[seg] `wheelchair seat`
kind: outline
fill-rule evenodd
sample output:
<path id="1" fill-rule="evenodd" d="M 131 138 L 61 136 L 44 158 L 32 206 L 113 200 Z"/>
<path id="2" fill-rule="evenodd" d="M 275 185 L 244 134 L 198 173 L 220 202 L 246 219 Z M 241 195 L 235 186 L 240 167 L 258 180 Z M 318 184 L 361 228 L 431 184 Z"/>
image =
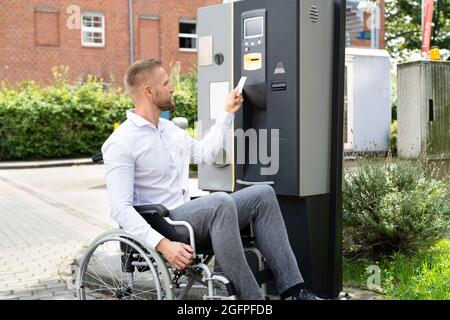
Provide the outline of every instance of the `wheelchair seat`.
<path id="1" fill-rule="evenodd" d="M 150 205 L 146 205 L 134 206 L 135 210 L 157 231 L 169 240 L 190 244 L 189 235 L 184 234 L 176 230 L 174 226 L 168 223 L 164 218 L 169 217 L 169 210 L 161 204 L 154 204 Z M 244 248 L 251 248 L 255 246 L 255 239 L 253 235 L 252 226 L 250 225 L 241 231 L 241 240 Z M 214 253 L 210 236 L 208 236 L 206 243 L 196 243 L 196 254 L 208 256 L 214 255 Z M 256 270 L 252 270 L 259 285 L 260 285 L 274 278 L 270 269 L 266 269 L 258 271 Z M 215 268 L 220 268 L 217 263 Z"/>

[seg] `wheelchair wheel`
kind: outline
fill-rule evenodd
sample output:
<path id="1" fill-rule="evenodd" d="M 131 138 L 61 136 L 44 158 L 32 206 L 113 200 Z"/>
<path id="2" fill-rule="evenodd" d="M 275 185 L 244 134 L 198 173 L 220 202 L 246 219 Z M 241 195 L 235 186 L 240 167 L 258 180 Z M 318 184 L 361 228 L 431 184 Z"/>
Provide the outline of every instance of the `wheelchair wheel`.
<path id="1" fill-rule="evenodd" d="M 143 246 L 135 239 L 122 230 L 113 230 L 105 233 L 94 240 L 87 250 L 79 266 L 76 286 L 78 299 L 83 300 L 99 299 L 138 300 L 158 300 L 174 298 L 169 271 L 164 261 L 156 251 Z"/>

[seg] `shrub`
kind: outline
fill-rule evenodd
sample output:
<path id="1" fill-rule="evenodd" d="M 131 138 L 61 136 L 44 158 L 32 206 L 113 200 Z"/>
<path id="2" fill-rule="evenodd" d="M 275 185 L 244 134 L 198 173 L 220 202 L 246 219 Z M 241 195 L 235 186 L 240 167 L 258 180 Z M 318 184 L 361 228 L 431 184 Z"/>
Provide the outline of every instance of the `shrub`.
<path id="1" fill-rule="evenodd" d="M 69 84 L 60 74 L 55 73 L 55 85 L 47 87 L 41 87 L 35 83 L 30 81 L 22 83 L 17 89 L 3 85 L 0 89 L 0 160 L 27 159 L 42 159 L 47 158 L 89 156 L 98 152 L 103 143 L 113 130 L 114 122 L 121 122 L 125 120 L 125 110 L 132 108 L 132 102 L 121 90 L 112 88 L 105 90 L 105 85 L 99 80 L 93 77 L 89 77 L 86 83 L 74 86 Z"/>
<path id="2" fill-rule="evenodd" d="M 396 252 L 407 254 L 413 253 L 422 248 L 426 248 L 445 235 L 448 229 L 450 217 L 450 207 L 448 197 L 448 187 L 445 183 L 427 177 L 425 165 L 421 162 L 396 161 L 389 159 L 381 162 L 364 161 L 356 168 L 349 169 L 345 175 L 343 191 L 344 252 L 348 258 L 363 257 L 376 260 L 390 255 Z"/>
<path id="3" fill-rule="evenodd" d="M 177 63 L 172 66 L 171 76 L 170 74 L 171 81 L 174 87 L 174 95 L 175 109 L 170 112 L 170 118 L 179 117 L 184 117 L 188 119 L 189 127 L 192 128 L 197 120 L 198 99 L 197 94 L 197 71 L 195 67 L 191 68 L 189 72 L 185 75 L 180 75 L 180 64 Z"/>

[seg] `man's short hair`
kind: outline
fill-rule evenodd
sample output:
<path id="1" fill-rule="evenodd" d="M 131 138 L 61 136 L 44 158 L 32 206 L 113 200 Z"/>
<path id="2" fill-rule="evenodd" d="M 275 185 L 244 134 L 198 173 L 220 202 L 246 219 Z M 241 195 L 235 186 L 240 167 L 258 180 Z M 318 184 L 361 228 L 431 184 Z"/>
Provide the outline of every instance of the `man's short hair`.
<path id="1" fill-rule="evenodd" d="M 147 76 L 159 68 L 161 68 L 161 62 L 154 59 L 147 59 L 143 60 L 139 60 L 130 65 L 126 72 L 124 79 L 125 88 L 128 93 L 132 96 L 133 89 L 134 89 L 143 82 Z"/>

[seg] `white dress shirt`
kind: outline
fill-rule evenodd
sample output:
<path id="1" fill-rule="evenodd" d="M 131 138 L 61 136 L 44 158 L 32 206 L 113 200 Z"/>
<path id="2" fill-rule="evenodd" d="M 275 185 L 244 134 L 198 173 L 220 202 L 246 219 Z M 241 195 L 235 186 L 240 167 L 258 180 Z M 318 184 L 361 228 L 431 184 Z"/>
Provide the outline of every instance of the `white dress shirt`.
<path id="1" fill-rule="evenodd" d="M 102 147 L 103 158 L 106 169 L 106 180 L 109 203 L 112 217 L 124 230 L 137 238 L 150 247 L 155 248 L 164 237 L 150 226 L 137 212 L 132 206 L 150 204 L 162 204 L 170 210 L 175 208 L 190 200 L 188 192 L 189 163 L 212 163 L 218 153 L 224 144 L 226 132 L 230 128 L 235 115 L 223 110 L 208 134 L 200 141 L 193 139 L 183 130 L 170 121 L 160 118 L 157 127 L 131 110 L 126 112 L 127 120 L 117 128 L 105 142 Z"/>

